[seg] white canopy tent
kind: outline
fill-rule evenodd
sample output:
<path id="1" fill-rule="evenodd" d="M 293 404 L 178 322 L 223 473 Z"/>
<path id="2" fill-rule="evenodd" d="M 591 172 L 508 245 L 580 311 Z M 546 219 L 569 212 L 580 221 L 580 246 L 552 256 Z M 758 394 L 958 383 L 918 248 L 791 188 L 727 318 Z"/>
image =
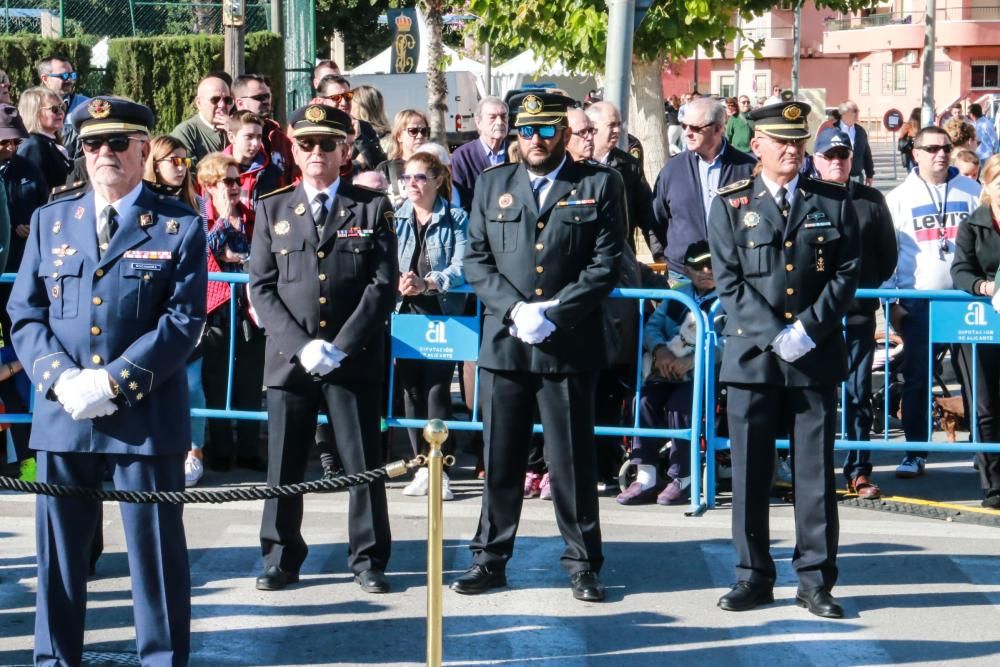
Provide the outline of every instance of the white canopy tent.
<path id="1" fill-rule="evenodd" d="M 597 84 L 593 76 L 576 74 L 569 71 L 560 60 L 544 67 L 541 60 L 531 49 L 525 51 L 492 70 L 493 93 L 501 97 L 509 90 L 523 87 L 527 84 L 551 84 L 566 91 L 570 96 L 581 100 L 591 90 L 597 88 Z"/>

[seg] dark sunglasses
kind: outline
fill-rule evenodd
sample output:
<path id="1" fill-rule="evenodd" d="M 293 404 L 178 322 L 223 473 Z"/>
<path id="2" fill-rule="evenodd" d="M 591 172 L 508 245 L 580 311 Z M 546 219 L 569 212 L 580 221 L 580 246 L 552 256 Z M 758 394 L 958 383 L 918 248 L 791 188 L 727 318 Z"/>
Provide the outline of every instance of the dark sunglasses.
<path id="1" fill-rule="evenodd" d="M 21 139 L 5 139 L 0 141 L 0 147 L 4 148 L 8 148 L 12 147 L 16 148 L 20 146 L 23 140 Z"/>
<path id="2" fill-rule="evenodd" d="M 572 134 L 576 136 L 586 137 L 590 137 L 595 136 L 597 132 L 597 128 L 586 128 L 579 131 L 572 131 Z"/>
<path id="3" fill-rule="evenodd" d="M 193 160 L 189 157 L 185 157 L 169 156 L 158 161 L 161 162 L 169 162 L 175 167 L 179 167 L 190 168 Z"/>
<path id="4" fill-rule="evenodd" d="M 53 105 L 49 106 L 42 107 L 42 109 L 47 110 L 54 114 L 61 115 L 66 115 L 66 108 L 62 105 Z"/>
<path id="5" fill-rule="evenodd" d="M 209 98 L 210 103 L 214 106 L 218 105 L 219 101 L 223 101 L 227 106 L 231 106 L 233 103 L 233 97 L 229 96 L 214 96 Z"/>
<path id="6" fill-rule="evenodd" d="M 222 182 L 227 188 L 232 187 L 236 187 L 240 186 L 240 182 L 239 178 L 226 177 L 221 179 L 217 183 Z"/>
<path id="7" fill-rule="evenodd" d="M 707 123 L 699 126 L 691 124 L 681 123 L 682 130 L 686 131 L 690 130 L 691 132 L 700 134 L 709 128 L 715 125 L 715 123 Z"/>
<path id="8" fill-rule="evenodd" d="M 324 98 L 329 100 L 338 105 L 342 101 L 351 102 L 354 94 L 353 91 L 347 91 L 343 93 L 338 93 L 325 96 Z"/>
<path id="9" fill-rule="evenodd" d="M 835 148 L 823 153 L 823 156 L 828 160 L 844 160 L 851 157 L 851 150 L 846 148 Z"/>
<path id="10" fill-rule="evenodd" d="M 260 93 L 260 94 L 249 96 L 243 96 L 239 99 L 252 99 L 258 102 L 263 102 L 271 100 L 271 93 Z"/>
<path id="11" fill-rule="evenodd" d="M 406 130 L 409 135 L 414 138 L 420 136 L 425 137 L 429 137 L 430 133 L 429 127 L 407 127 Z"/>
<path id="12" fill-rule="evenodd" d="M 528 140 L 532 139 L 537 133 L 540 138 L 545 139 L 551 139 L 555 137 L 559 128 L 555 125 L 525 125 L 517 128 L 518 133 L 521 138 Z"/>
<path id="13" fill-rule="evenodd" d="M 424 184 L 428 182 L 429 178 L 428 174 L 424 173 L 416 173 L 412 174 L 402 174 L 400 178 L 403 182 L 408 184 L 412 181 L 420 184 Z"/>
<path id="14" fill-rule="evenodd" d="M 140 138 L 123 135 L 112 135 L 110 136 L 89 137 L 81 139 L 81 143 L 85 151 L 91 153 L 98 153 L 103 145 L 107 144 L 110 149 L 116 153 L 121 153 L 127 150 L 131 140 L 142 141 Z"/>
<path id="15" fill-rule="evenodd" d="M 943 152 L 946 154 L 950 154 L 953 148 L 952 144 L 945 144 L 943 145 L 934 145 L 920 146 L 916 148 L 920 150 L 930 154 L 935 154 L 939 152 Z"/>
<path id="16" fill-rule="evenodd" d="M 300 149 L 308 153 L 312 152 L 318 145 L 322 152 L 331 152 L 335 150 L 341 145 L 342 141 L 334 138 L 310 139 L 296 139 L 297 144 Z"/>
<path id="17" fill-rule="evenodd" d="M 61 79 L 63 81 L 73 81 L 77 80 L 78 76 L 76 72 L 70 72 L 68 73 L 58 73 L 60 74 L 53 73 L 47 74 L 46 77 L 49 77 Z"/>

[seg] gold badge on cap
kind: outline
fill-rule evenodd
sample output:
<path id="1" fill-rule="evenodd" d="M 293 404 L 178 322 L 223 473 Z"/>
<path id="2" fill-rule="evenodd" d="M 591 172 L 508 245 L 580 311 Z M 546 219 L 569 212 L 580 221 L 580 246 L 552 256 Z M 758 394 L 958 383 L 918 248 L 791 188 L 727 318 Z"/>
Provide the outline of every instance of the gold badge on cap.
<path id="1" fill-rule="evenodd" d="M 511 193 L 505 193 L 500 196 L 498 200 L 498 204 L 501 208 L 505 208 L 510 207 L 513 203 L 513 197 Z"/>
<path id="2" fill-rule="evenodd" d="M 743 221 L 744 225 L 748 228 L 754 228 L 759 225 L 760 220 L 760 216 L 757 212 L 753 211 L 748 211 L 743 217 Z"/>
<path id="3" fill-rule="evenodd" d="M 282 220 L 277 222 L 274 226 L 274 230 L 275 234 L 280 235 L 285 235 L 289 233 L 290 229 L 290 223 L 286 220 Z"/>
<path id="4" fill-rule="evenodd" d="M 298 215 L 303 215 L 306 209 L 305 205 L 301 203 L 295 207 L 294 212 Z"/>
<path id="5" fill-rule="evenodd" d="M 801 116 L 801 108 L 798 106 L 793 104 L 788 106 L 783 110 L 782 115 L 784 119 L 791 122 L 798 120 Z"/>
<path id="6" fill-rule="evenodd" d="M 139 219 L 140 228 L 144 229 L 149 227 L 153 225 L 153 217 L 150 212 L 147 212 L 140 214 Z"/>
<path id="7" fill-rule="evenodd" d="M 316 123 L 326 120 L 326 111 L 324 107 L 320 105 L 316 105 L 308 108 L 305 113 L 305 119 L 311 122 Z"/>
<path id="8" fill-rule="evenodd" d="M 540 98 L 534 95 L 527 95 L 522 102 L 522 107 L 524 111 L 530 114 L 536 114 L 541 113 L 544 107 L 543 103 Z"/>
<path id="9" fill-rule="evenodd" d="M 108 117 L 111 112 L 111 104 L 109 101 L 102 99 L 92 99 L 88 104 L 88 111 L 91 117 L 97 119 L 102 119 Z"/>
<path id="10" fill-rule="evenodd" d="M 175 219 L 171 219 L 166 222 L 166 230 L 168 234 L 177 234 L 179 230 L 179 222 Z"/>

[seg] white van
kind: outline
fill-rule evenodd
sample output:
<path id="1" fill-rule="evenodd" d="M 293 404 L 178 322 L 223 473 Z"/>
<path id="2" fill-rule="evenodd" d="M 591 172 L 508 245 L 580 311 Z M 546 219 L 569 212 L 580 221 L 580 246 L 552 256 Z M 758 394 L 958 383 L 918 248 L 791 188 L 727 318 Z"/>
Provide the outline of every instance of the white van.
<path id="1" fill-rule="evenodd" d="M 426 111 L 428 107 L 427 72 L 408 74 L 369 74 L 345 75 L 351 86 L 369 85 L 378 89 L 383 95 L 387 117 L 391 125 L 397 111 L 410 108 Z M 476 75 L 467 71 L 445 72 L 447 89 L 446 128 L 449 144 L 456 146 L 476 137 L 477 133 L 474 121 L 474 115 L 480 96 L 476 81 Z"/>

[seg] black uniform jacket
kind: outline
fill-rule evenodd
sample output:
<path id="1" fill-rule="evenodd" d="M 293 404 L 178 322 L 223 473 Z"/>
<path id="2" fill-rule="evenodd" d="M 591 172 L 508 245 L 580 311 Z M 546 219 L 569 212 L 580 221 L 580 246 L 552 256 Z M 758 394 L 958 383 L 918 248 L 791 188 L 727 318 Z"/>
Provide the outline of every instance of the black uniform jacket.
<path id="1" fill-rule="evenodd" d="M 837 383 L 846 376 L 847 364 L 842 320 L 853 298 L 860 272 L 860 237 L 856 214 L 845 187 L 800 176 L 787 226 L 760 176 L 751 181 L 742 181 L 720 190 L 711 207 L 708 232 L 717 289 L 728 316 L 725 328 L 726 346 L 720 379 L 724 382 L 772 384 L 782 386 L 817 386 Z M 784 362 L 769 346 L 781 329 L 799 320 L 817 347 L 793 363 Z"/>
<path id="2" fill-rule="evenodd" d="M 898 258 L 898 247 L 891 213 L 881 192 L 873 188 L 854 181 L 849 181 L 846 185 L 857 215 L 861 235 L 862 260 L 858 287 L 872 289 L 879 287 L 890 278 L 895 270 Z M 848 319 L 857 316 L 872 317 L 879 304 L 879 299 L 855 299 L 849 308 Z"/>
<path id="3" fill-rule="evenodd" d="M 484 171 L 476 185 L 469 227 L 469 243 L 465 260 L 466 277 L 485 307 L 479 366 L 489 369 L 542 373 L 582 372 L 606 367 L 615 334 L 606 322 L 603 302 L 619 280 L 621 255 L 624 242 L 621 176 L 606 167 L 572 161 L 567 158 L 550 188 L 540 212 L 534 202 L 529 175 L 524 164 L 501 165 Z M 545 313 L 557 330 L 540 345 L 528 345 L 508 333 L 510 309 L 518 302 L 547 301 L 559 299 L 559 303 Z"/>
<path id="4" fill-rule="evenodd" d="M 1000 265 L 1000 235 L 992 220 L 992 213 L 989 205 L 982 205 L 959 224 L 956 240 L 956 249 L 951 271 L 954 287 L 972 294 L 978 295 L 979 284 L 985 281 L 993 281 Z"/>
<path id="5" fill-rule="evenodd" d="M 375 191 L 341 182 L 336 196 L 328 206 L 328 214 L 319 236 L 303 185 L 278 191 L 258 200 L 250 263 L 250 298 L 268 337 L 264 378 L 266 386 L 286 386 L 315 380 L 301 366 L 296 355 L 305 344 L 315 339 L 330 341 L 347 355 L 341 366 L 325 378 L 333 380 L 355 380 L 381 374 L 386 320 L 394 305 L 398 277 L 396 239 L 392 229 L 392 208 L 386 196 Z"/>
<path id="6" fill-rule="evenodd" d="M 624 182 L 627 222 L 625 232 L 627 245 L 635 252 L 634 232 L 637 227 L 641 229 L 654 260 L 662 260 L 664 252 L 665 230 L 660 228 L 653 213 L 652 202 L 653 196 L 652 191 L 642 171 L 640 161 L 628 153 L 614 147 L 608 156 L 607 165 L 616 169 L 622 176 Z"/>

